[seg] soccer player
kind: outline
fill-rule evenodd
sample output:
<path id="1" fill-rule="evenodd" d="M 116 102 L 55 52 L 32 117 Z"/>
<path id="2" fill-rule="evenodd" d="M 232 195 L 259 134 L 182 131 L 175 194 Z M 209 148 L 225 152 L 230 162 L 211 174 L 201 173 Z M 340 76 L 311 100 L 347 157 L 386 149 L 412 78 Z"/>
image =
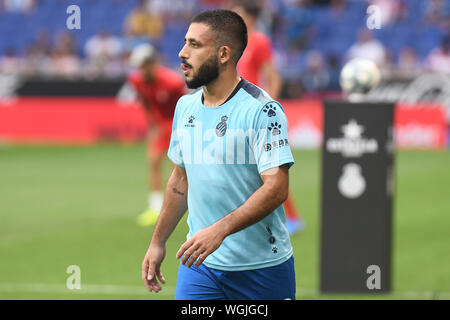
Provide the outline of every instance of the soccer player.
<path id="1" fill-rule="evenodd" d="M 127 81 L 133 86 L 144 109 L 149 123 L 148 144 L 149 174 L 149 205 L 145 212 L 139 215 L 136 222 L 141 226 L 149 226 L 155 223 L 159 215 L 163 200 L 162 185 L 162 176 L 161 171 L 163 160 L 169 148 L 173 116 L 177 100 L 186 93 L 184 79 L 177 73 L 159 64 L 156 51 L 152 45 L 148 44 L 143 44 L 136 47 L 133 51 L 130 58 L 130 63 L 138 69 L 130 74 Z"/>
<path id="2" fill-rule="evenodd" d="M 281 105 L 260 88 L 239 77 L 236 66 L 247 44 L 247 28 L 241 17 L 231 10 L 212 10 L 201 13 L 194 18 L 185 36 L 185 44 L 179 54 L 188 88 L 202 88 L 192 94 L 183 96 L 177 103 L 168 155 L 175 165 L 166 187 L 163 206 L 142 265 L 142 278 L 149 291 L 159 292 L 165 279 L 161 271 L 161 265 L 166 253 L 166 242 L 185 212 L 189 209 L 188 221 L 189 229 L 187 239 L 181 246 L 176 255 L 180 262 L 174 299 L 295 299 L 295 275 L 292 246 L 286 224 L 286 216 L 282 205 L 288 196 L 289 182 L 289 169 L 294 161 L 289 147 L 287 119 Z"/>
<path id="3" fill-rule="evenodd" d="M 233 7 L 233 10 L 241 16 L 245 22 L 248 30 L 248 44 L 238 64 L 238 72 L 244 79 L 254 84 L 265 88 L 271 97 L 277 100 L 281 89 L 282 81 L 272 58 L 272 44 L 270 39 L 264 34 L 257 30 L 256 25 L 260 12 L 260 6 L 257 1 L 251 0 L 246 0 Z M 287 216 L 287 225 L 288 231 L 292 235 L 304 229 L 305 223 L 296 207 L 290 192 L 288 197 L 284 204 L 285 209 Z"/>

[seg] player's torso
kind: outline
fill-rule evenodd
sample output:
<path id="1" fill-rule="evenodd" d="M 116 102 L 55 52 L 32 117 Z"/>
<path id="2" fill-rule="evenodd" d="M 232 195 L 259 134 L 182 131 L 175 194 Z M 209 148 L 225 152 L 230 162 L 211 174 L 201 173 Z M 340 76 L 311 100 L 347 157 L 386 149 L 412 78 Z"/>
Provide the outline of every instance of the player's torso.
<path id="1" fill-rule="evenodd" d="M 188 198 L 189 213 L 188 222 L 190 231 L 189 237 L 220 219 L 240 206 L 263 184 L 255 160 L 255 153 L 264 150 L 254 150 L 252 141 L 257 133 L 254 129 L 256 116 L 263 105 L 241 89 L 231 100 L 221 106 L 214 108 L 204 106 L 201 101 L 201 92 L 194 93 L 189 99 L 184 100 L 181 107 L 177 108 L 176 121 L 176 128 L 189 185 Z M 285 215 L 281 206 L 273 213 L 260 222 L 240 232 L 226 238 L 222 246 L 204 262 L 208 265 L 219 269 L 240 270 L 277 264 L 290 255 L 292 250 L 285 226 Z M 271 237 L 275 237 L 278 245 L 275 245 Z M 247 239 L 246 249 L 242 250 L 245 246 L 245 239 Z"/>
<path id="2" fill-rule="evenodd" d="M 201 93 L 194 93 L 197 97 L 193 99 L 182 108 L 181 107 L 177 116 L 177 128 L 183 136 L 180 146 L 182 149 L 184 161 L 187 167 L 192 164 L 209 166 L 238 164 L 251 164 L 251 159 L 249 159 L 249 140 L 252 135 L 251 129 L 253 125 L 255 109 L 259 107 L 252 99 L 248 99 L 242 92 L 238 92 L 235 97 L 226 103 L 218 107 L 205 107 L 201 101 Z"/>
<path id="3" fill-rule="evenodd" d="M 168 120 L 172 119 L 177 101 L 180 96 L 179 80 L 175 79 L 174 71 L 161 67 L 156 70 L 154 81 L 147 81 L 141 77 L 137 82 L 137 88 L 138 93 L 143 100 L 148 103 L 152 111 L 150 112 L 154 112 L 163 119 Z"/>

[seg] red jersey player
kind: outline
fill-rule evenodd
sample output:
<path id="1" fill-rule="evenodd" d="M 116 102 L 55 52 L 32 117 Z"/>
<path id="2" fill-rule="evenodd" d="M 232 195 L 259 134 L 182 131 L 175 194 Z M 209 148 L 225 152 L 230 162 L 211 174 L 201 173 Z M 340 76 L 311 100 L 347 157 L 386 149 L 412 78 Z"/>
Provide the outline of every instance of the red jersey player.
<path id="1" fill-rule="evenodd" d="M 265 88 L 270 96 L 275 100 L 278 98 L 281 88 L 281 79 L 275 66 L 272 60 L 272 44 L 269 38 L 264 34 L 256 30 L 256 24 L 260 10 L 260 8 L 257 1 L 252 1 L 249 0 L 241 2 L 232 9 L 242 16 L 247 26 L 248 32 L 248 44 L 238 64 L 238 70 L 241 76 L 246 80 L 258 86 Z M 291 235 L 303 229 L 305 224 L 299 213 L 296 209 L 290 192 L 288 198 L 284 204 L 287 217 L 287 227 Z"/>
<path id="2" fill-rule="evenodd" d="M 142 226 L 149 226 L 155 223 L 159 215 L 163 200 L 161 169 L 161 165 L 164 158 L 168 151 L 172 129 L 172 121 L 176 104 L 179 98 L 186 93 L 185 84 L 184 79 L 174 71 L 163 66 L 158 63 L 156 52 L 153 46 L 147 44 L 143 44 L 136 47 L 133 51 L 130 58 L 130 63 L 139 69 L 131 73 L 128 78 L 128 82 L 133 86 L 144 109 L 149 123 L 148 146 L 149 172 L 149 185 L 151 190 L 149 196 L 149 207 L 145 212 L 138 216 L 137 223 Z"/>

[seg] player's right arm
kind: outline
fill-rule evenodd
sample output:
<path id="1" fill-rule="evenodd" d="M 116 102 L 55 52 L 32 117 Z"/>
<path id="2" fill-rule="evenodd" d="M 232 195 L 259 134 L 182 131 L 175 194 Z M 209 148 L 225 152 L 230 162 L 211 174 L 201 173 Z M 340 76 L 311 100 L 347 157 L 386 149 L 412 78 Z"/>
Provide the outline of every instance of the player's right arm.
<path id="1" fill-rule="evenodd" d="M 160 270 L 161 264 L 165 256 L 166 250 L 166 242 L 180 220 L 188 209 L 187 202 L 187 195 L 188 185 L 186 173 L 184 168 L 177 165 L 175 165 L 166 187 L 162 209 L 153 233 L 152 239 L 142 264 L 142 279 L 144 283 L 149 291 L 159 292 L 162 288 L 158 281 L 164 284 L 165 280 Z"/>

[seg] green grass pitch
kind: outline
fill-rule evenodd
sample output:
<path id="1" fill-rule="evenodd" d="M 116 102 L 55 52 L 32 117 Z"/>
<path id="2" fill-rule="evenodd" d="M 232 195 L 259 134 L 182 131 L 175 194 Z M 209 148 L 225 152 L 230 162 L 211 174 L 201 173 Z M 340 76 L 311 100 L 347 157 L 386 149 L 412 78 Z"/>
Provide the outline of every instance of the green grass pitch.
<path id="1" fill-rule="evenodd" d="M 125 146 L 115 144 L 103 144 L 87 147 L 35 146 L 0 145 L 0 299 L 173 299 L 178 263 L 174 255 L 184 240 L 188 229 L 184 217 L 167 244 L 167 255 L 162 267 L 167 283 L 159 294 L 147 292 L 140 279 L 140 266 L 151 236 L 152 228 L 139 228 L 135 223 L 136 216 L 145 208 L 147 196 L 146 153 L 144 144 Z M 295 255 L 298 299 L 344 299 L 349 298 L 406 299 L 410 298 L 429 299 L 450 299 L 450 233 L 449 152 L 398 152 L 396 160 L 397 190 L 394 208 L 393 267 L 393 293 L 388 295 L 321 295 L 318 290 L 319 276 L 319 233 L 320 151 L 294 151 L 296 163 L 291 172 L 291 187 L 297 204 L 306 220 L 307 226 L 304 232 L 291 237 Z M 81 269 L 81 291 L 69 291 L 66 287 L 66 270 L 69 265 L 78 265 Z M 168 164 L 165 170 L 166 176 L 170 170 Z"/>

